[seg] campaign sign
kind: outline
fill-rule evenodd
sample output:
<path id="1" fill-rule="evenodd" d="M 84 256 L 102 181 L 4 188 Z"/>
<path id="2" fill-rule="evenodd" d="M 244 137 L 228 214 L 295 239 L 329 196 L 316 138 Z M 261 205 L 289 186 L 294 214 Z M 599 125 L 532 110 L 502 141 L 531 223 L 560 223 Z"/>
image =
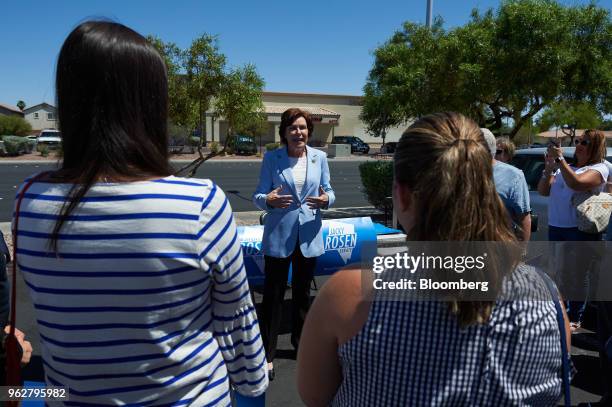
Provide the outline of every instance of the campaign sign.
<path id="1" fill-rule="evenodd" d="M 376 254 L 376 234 L 372 221 L 368 216 L 358 218 L 347 218 L 323 220 L 322 225 L 322 233 L 325 252 L 317 260 L 315 275 L 330 275 L 349 264 L 359 263 L 365 260 L 371 260 Z M 238 228 L 238 238 L 242 246 L 245 266 L 250 286 L 262 285 L 264 280 L 264 257 L 262 251 L 263 226 L 243 226 Z"/>

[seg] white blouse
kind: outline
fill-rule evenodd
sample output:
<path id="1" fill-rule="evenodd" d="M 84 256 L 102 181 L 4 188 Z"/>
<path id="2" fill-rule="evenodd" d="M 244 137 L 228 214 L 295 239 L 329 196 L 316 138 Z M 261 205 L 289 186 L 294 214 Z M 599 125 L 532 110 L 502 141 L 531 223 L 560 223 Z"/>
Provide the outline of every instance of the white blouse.
<path id="1" fill-rule="evenodd" d="M 307 165 L 307 157 L 305 153 L 304 155 L 298 158 L 293 157 L 289 157 L 289 160 L 294 181 L 298 197 L 301 196 L 302 189 L 306 179 Z"/>

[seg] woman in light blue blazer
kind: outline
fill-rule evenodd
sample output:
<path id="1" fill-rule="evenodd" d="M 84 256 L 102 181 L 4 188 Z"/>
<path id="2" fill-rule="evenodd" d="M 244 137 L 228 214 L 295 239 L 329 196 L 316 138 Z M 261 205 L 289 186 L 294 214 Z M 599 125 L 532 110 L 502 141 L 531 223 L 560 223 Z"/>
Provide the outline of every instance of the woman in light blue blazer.
<path id="1" fill-rule="evenodd" d="M 260 319 L 270 381 L 274 379 L 273 363 L 282 316 L 282 308 L 290 263 L 292 265 L 292 331 L 291 342 L 297 350 L 304 320 L 310 305 L 310 285 L 316 265 L 316 258 L 324 253 L 322 230 L 321 209 L 327 208 L 333 204 L 335 197 L 330 181 L 329 169 L 325 153 L 307 146 L 308 139 L 313 133 L 313 124 L 309 113 L 293 107 L 283 113 L 279 130 L 282 145 L 279 149 L 266 153 L 262 162 L 259 184 L 253 196 L 255 205 L 268 212 L 265 222 L 262 247 L 265 258 L 265 278 L 263 302 L 263 314 Z"/>

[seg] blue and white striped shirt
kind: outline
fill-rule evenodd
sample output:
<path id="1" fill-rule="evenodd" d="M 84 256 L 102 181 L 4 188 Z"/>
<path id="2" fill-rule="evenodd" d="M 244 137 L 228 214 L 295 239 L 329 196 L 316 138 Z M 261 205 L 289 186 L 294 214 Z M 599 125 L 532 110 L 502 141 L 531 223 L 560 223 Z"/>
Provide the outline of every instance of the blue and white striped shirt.
<path id="1" fill-rule="evenodd" d="M 63 403 L 69 406 L 112 405 L 164 406 L 169 405 L 230 405 L 230 382 L 243 396 L 261 395 L 267 387 L 266 361 L 231 208 L 222 190 L 209 180 L 184 179 L 171 176 L 159 180 L 121 183 L 96 183 L 89 191 L 61 229 L 57 255 L 49 247 L 49 238 L 71 185 L 37 182 L 32 185 L 22 202 L 19 221 L 18 264 L 29 288 L 37 319 L 47 384 L 69 387 L 70 401 Z"/>

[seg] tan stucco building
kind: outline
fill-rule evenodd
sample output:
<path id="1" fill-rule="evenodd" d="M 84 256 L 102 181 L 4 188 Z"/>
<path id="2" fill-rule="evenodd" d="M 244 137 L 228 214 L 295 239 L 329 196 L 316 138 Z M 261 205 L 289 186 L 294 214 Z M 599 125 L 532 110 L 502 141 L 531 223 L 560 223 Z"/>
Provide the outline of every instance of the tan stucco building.
<path id="1" fill-rule="evenodd" d="M 31 124 L 33 132 L 38 132 L 44 129 L 58 129 L 57 112 L 56 107 L 46 103 L 43 103 L 27 108 L 23 111 L 25 120 Z"/>
<path id="2" fill-rule="evenodd" d="M 368 143 L 375 146 L 382 143 L 382 138 L 374 137 L 366 133 L 365 125 L 359 118 L 363 101 L 363 96 L 295 93 L 273 92 L 263 92 L 262 99 L 268 122 L 268 133 L 262 137 L 262 143 L 280 142 L 279 131 L 280 119 L 283 112 L 287 109 L 293 107 L 301 108 L 311 113 L 314 123 L 314 136 L 310 140 L 326 144 L 330 142 L 334 136 L 356 136 Z M 206 137 L 208 141 L 224 142 L 227 131 L 227 123 L 222 118 L 215 119 L 212 111 L 207 114 L 206 127 Z M 397 141 L 407 126 L 387 129 L 386 142 Z"/>

